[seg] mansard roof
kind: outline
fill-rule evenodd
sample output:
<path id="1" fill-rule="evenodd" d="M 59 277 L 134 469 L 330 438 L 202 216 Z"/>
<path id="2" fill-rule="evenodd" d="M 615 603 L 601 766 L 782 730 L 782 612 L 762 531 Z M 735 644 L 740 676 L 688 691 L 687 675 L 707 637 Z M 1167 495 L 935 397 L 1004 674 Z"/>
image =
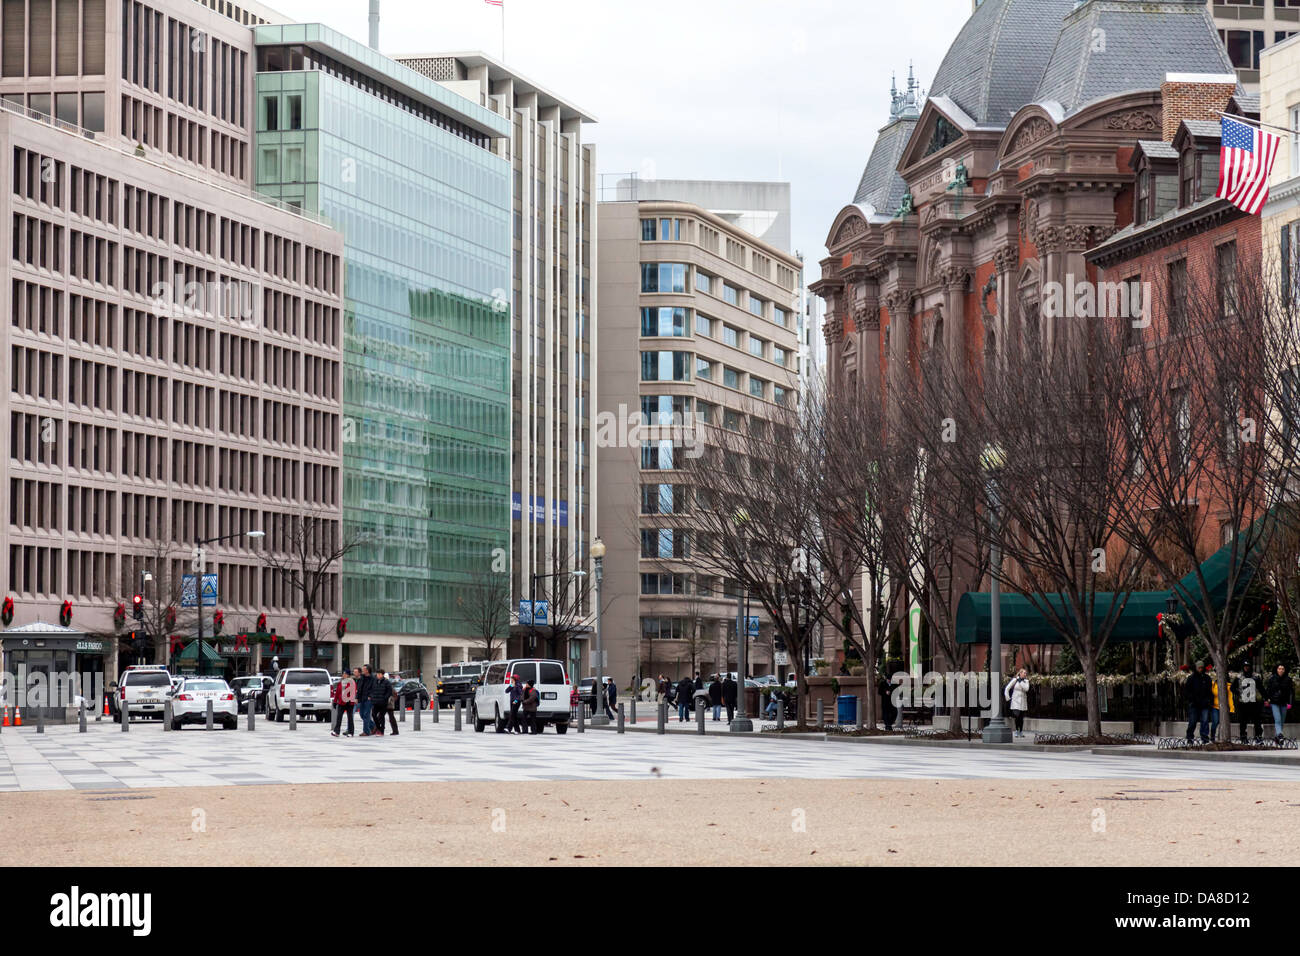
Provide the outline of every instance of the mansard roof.
<path id="1" fill-rule="evenodd" d="M 898 209 L 907 190 L 907 185 L 898 171 L 900 160 L 919 117 L 913 116 L 894 119 L 880 131 L 852 202 L 865 208 L 869 220 L 878 221 L 891 218 Z"/>

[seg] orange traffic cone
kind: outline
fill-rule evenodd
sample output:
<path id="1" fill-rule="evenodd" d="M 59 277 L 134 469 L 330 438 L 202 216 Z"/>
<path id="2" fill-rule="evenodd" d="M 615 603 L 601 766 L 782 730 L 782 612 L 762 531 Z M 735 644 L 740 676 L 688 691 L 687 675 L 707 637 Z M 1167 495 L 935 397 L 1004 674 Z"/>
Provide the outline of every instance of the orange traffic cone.
<path id="1" fill-rule="evenodd" d="M 105 696 L 104 701 L 103 713 L 102 716 L 111 716 L 109 701 L 107 696 Z"/>
<path id="2" fill-rule="evenodd" d="M 21 711 L 19 707 L 15 706 L 14 709 L 14 727 L 20 727 L 23 725 Z"/>
<path id="3" fill-rule="evenodd" d="M 0 711 L 3 715 L 3 720 L 0 726 L 7 727 L 11 726 L 8 707 L 2 707 Z"/>

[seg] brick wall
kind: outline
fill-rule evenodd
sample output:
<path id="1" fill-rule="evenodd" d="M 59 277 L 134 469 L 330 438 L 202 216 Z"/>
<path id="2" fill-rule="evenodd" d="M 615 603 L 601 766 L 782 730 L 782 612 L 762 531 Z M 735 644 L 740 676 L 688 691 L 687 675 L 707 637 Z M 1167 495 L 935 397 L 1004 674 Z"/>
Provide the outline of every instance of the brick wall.
<path id="1" fill-rule="evenodd" d="M 1161 86 L 1163 105 L 1163 122 L 1162 137 L 1165 142 L 1171 142 L 1182 120 L 1218 120 L 1218 111 L 1224 110 L 1235 89 L 1235 84 L 1229 83 L 1182 82 L 1164 82 Z"/>

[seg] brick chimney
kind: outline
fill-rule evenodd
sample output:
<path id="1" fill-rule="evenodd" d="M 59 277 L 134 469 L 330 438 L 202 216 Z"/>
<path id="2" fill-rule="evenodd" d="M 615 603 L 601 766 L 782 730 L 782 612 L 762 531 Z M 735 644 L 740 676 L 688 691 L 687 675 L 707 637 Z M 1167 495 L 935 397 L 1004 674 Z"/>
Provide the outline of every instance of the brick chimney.
<path id="1" fill-rule="evenodd" d="M 1219 120 L 1218 112 L 1224 109 L 1237 87 L 1237 78 L 1235 74 L 1168 73 L 1161 87 L 1163 106 L 1163 120 L 1162 137 L 1165 142 L 1171 142 L 1182 120 Z"/>

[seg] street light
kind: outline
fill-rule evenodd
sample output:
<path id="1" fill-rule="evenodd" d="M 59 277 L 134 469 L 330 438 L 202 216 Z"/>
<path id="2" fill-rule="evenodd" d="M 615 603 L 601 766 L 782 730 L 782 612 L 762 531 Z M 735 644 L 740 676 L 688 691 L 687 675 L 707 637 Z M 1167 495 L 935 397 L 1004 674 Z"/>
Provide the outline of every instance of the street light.
<path id="1" fill-rule="evenodd" d="M 990 671 L 992 706 L 990 721 L 982 732 L 983 743 L 1012 743 L 1012 730 L 1006 723 L 1002 712 L 1001 653 L 1000 577 L 1002 556 L 1000 545 L 1000 503 L 997 476 L 1005 464 L 1005 453 L 999 445 L 987 445 L 981 457 L 981 466 L 988 476 L 988 491 L 992 528 L 990 551 Z"/>
<path id="2" fill-rule="evenodd" d="M 589 552 L 594 562 L 594 577 L 596 588 L 596 638 L 595 661 L 596 671 L 594 688 L 597 695 L 603 695 L 603 638 L 601 626 L 601 597 L 603 578 L 603 560 L 606 553 L 606 546 L 598 535 L 593 542 Z M 600 707 L 594 708 L 591 722 L 593 726 L 607 725 L 609 721 L 604 708 L 605 702 L 603 697 L 597 696 Z M 583 706 L 580 699 L 579 706 Z"/>
<path id="3" fill-rule="evenodd" d="M 747 717 L 746 698 L 747 658 L 746 649 L 748 636 L 747 617 L 744 613 L 743 592 L 740 580 L 737 580 L 737 655 L 738 665 L 737 712 L 729 727 L 729 731 L 740 733 L 753 731 L 753 722 Z M 739 554 L 742 572 L 745 555 L 745 527 L 749 519 L 748 513 L 743 509 L 737 509 L 733 517 L 733 522 L 736 526 L 740 545 Z"/>
<path id="4" fill-rule="evenodd" d="M 196 537 L 196 547 L 193 567 L 196 573 L 196 582 L 197 614 L 198 618 L 196 652 L 196 675 L 202 676 L 204 666 L 203 657 L 204 644 L 203 627 L 203 579 L 206 569 L 206 554 L 203 546 L 210 544 L 241 537 L 259 539 L 265 537 L 265 532 L 260 529 L 204 539 Z"/>

